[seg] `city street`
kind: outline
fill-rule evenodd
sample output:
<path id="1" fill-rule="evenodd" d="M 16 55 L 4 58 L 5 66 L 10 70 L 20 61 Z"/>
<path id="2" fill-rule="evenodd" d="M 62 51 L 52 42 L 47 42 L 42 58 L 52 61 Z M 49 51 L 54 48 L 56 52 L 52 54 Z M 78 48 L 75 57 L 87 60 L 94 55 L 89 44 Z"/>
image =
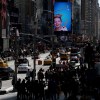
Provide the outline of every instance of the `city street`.
<path id="1" fill-rule="evenodd" d="M 18 100 L 16 99 L 24 100 L 28 100 L 32 99 L 37 100 L 100 100 L 100 0 L 0 0 L 0 100 Z"/>
<path id="2" fill-rule="evenodd" d="M 2 83 L 3 87 L 0 89 L 5 89 L 11 86 L 11 81 L 12 79 L 4 81 L 2 81 Z M 45 66 L 39 65 L 37 64 L 38 58 L 36 61 L 36 74 L 38 72 L 40 68 L 43 68 L 45 72 L 49 67 L 50 66 Z M 17 76 L 17 78 L 25 79 L 26 75 L 26 73 L 18 73 Z M 8 61 L 8 65 L 13 69 L 15 69 L 14 60 L 12 61 Z M 39 56 L 41 60 L 45 59 L 45 57 L 49 55 L 49 51 L 48 53 L 40 54 Z M 32 57 L 27 57 L 27 58 L 29 61 L 29 63 L 32 67 L 33 69 L 33 59 L 30 58 Z"/>
<path id="3" fill-rule="evenodd" d="M 9 80 L 3 80 L 2 82 L 2 86 L 1 90 L 4 90 L 10 87 L 12 87 L 11 80 L 12 82 L 12 78 Z M 45 72 L 49 67 L 49 66 L 38 65 L 38 58 L 36 61 L 36 74 L 38 72 L 40 68 L 43 68 Z M 17 76 L 17 78 L 25 79 L 26 75 L 26 73 L 18 73 Z M 42 61 L 46 58 L 45 57 L 49 55 L 49 51 L 48 53 L 40 54 L 39 57 Z M 8 61 L 9 68 L 10 67 L 12 67 L 10 68 L 15 69 L 14 60 L 10 61 Z M 28 61 L 29 59 L 29 63 L 33 69 L 34 66 L 33 65 L 33 59 L 30 58 L 32 57 L 27 57 Z M 36 78 L 37 78 L 37 77 L 36 76 Z"/>
<path id="4" fill-rule="evenodd" d="M 44 59 L 50 54 L 49 50 L 47 53 L 43 53 L 39 55 L 39 59 L 38 58 L 36 61 L 36 74 L 38 72 L 40 68 L 43 68 L 44 70 L 44 72 L 48 69 L 50 65 L 43 65 L 43 64 L 42 62 L 42 65 L 38 65 L 38 61 L 40 58 L 40 61 L 41 59 L 43 63 Z M 4 95 L 1 94 L 0 96 L 0 100 L 16 100 L 17 92 L 10 92 L 6 94 L 2 94 Z M 3 85 L 1 90 L 3 90 L 8 89 L 8 90 L 13 88 L 11 83 L 12 79 L 8 80 L 2 81 L 2 85 Z M 26 75 L 26 73 L 18 73 L 17 76 L 17 78 L 25 79 Z M 8 65 L 13 69 L 15 69 L 14 60 L 10 61 L 8 61 Z M 33 64 L 33 60 L 30 56 L 26 58 L 29 60 L 29 64 L 33 67 L 31 68 L 34 68 Z M 64 98 L 64 94 L 62 93 L 61 92 L 59 100 L 63 100 Z M 56 64 L 59 64 L 60 57 L 59 57 L 57 58 L 56 59 Z M 36 77 L 37 79 L 37 76 Z"/>
<path id="5" fill-rule="evenodd" d="M 17 97 L 17 92 L 13 92 L 15 93 L 9 93 L 4 95 L 0 95 L 0 100 L 16 100 L 17 99 L 16 95 Z"/>
<path id="6" fill-rule="evenodd" d="M 0 100 L 16 100 L 17 92 L 11 92 L 6 94 L 0 95 Z M 4 81 L 3 80 L 2 85 L 3 85 L 2 90 L 9 88 L 11 88 L 12 87 L 11 82 L 12 79 Z M 47 66 L 46 64 L 45 66 L 41 65 L 37 65 L 37 63 L 38 59 L 37 58 L 36 65 L 36 74 L 40 68 L 43 68 L 45 72 L 49 67 L 49 65 Z M 39 56 L 41 60 L 44 60 L 47 55 L 48 57 L 49 53 L 48 51 L 48 53 L 40 54 Z M 17 74 L 17 77 L 23 79 L 26 77 L 26 73 L 21 73 L 23 74 Z M 8 64 L 13 70 L 14 68 L 14 59 L 13 61 L 9 61 Z M 32 61 L 31 57 L 27 57 L 27 59 L 28 59 L 31 66 L 33 66 L 33 59 Z M 63 100 L 64 96 L 64 95 L 62 92 L 60 97 L 59 100 Z M 59 58 L 56 59 L 58 65 L 59 62 Z"/>

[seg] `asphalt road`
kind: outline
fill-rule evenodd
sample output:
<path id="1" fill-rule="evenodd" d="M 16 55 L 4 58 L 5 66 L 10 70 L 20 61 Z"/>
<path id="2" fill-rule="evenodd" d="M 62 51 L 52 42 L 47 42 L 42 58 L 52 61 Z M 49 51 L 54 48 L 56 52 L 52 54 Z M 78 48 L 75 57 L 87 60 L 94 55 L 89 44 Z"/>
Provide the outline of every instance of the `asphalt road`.
<path id="1" fill-rule="evenodd" d="M 8 88 L 12 86 L 11 82 L 12 80 L 12 79 L 8 80 L 3 80 L 2 83 L 2 88 L 1 89 L 3 90 Z M 49 67 L 49 66 L 38 65 L 37 63 L 38 59 L 36 62 L 36 74 L 38 72 L 40 68 L 43 68 L 45 72 Z M 24 79 L 26 77 L 26 73 L 18 73 L 17 75 L 17 79 L 18 78 Z M 10 61 L 9 60 L 8 65 L 13 69 L 15 69 L 14 60 Z M 45 59 L 46 56 L 50 54 L 48 53 L 44 53 L 46 54 L 40 54 L 40 58 L 41 60 Z M 33 59 L 32 61 L 31 57 L 27 57 L 27 59 L 29 60 L 29 64 L 33 67 L 31 68 L 35 67 L 33 65 Z"/>
<path id="2" fill-rule="evenodd" d="M 0 95 L 0 100 L 17 100 L 17 92 L 12 92 L 14 93 L 9 93 L 4 95 Z"/>
<path id="3" fill-rule="evenodd" d="M 16 92 L 14 93 L 10 93 L 2 95 L 0 95 L 0 100 L 16 100 L 16 97 L 17 93 Z M 11 79 L 9 80 L 3 80 L 2 83 L 2 88 L 0 89 L 4 90 L 9 88 L 12 87 L 11 81 L 13 80 Z M 38 64 L 38 58 L 36 61 L 36 74 L 38 72 L 40 68 L 43 68 L 45 72 L 49 67 L 49 66 L 38 65 L 37 62 Z M 26 77 L 26 73 L 18 73 L 17 75 L 17 79 L 18 78 L 24 79 Z M 10 68 L 15 69 L 14 60 L 10 61 L 8 61 L 9 68 L 10 67 L 12 67 Z M 40 54 L 39 57 L 41 60 L 45 59 L 45 57 L 49 55 L 49 51 L 48 53 Z M 29 59 L 29 64 L 30 64 L 32 68 L 34 68 L 33 63 L 33 59 L 30 58 L 32 57 L 27 57 L 28 61 Z"/>
<path id="4" fill-rule="evenodd" d="M 3 94 L 5 95 L 0 95 L 0 100 L 16 100 L 17 93 L 15 92 L 11 92 L 13 93 Z M 9 87 L 12 87 L 11 82 L 12 79 L 5 81 L 2 82 L 3 86 L 2 89 L 5 89 Z M 39 69 L 42 68 L 44 69 L 45 72 L 49 67 L 49 66 L 38 65 L 37 63 L 38 59 L 36 62 L 36 71 L 37 73 Z M 13 61 L 9 61 L 8 64 L 12 69 L 15 69 L 14 60 Z M 47 55 L 49 55 L 49 53 L 44 53 L 46 54 L 40 54 L 40 56 L 39 56 L 41 60 L 44 60 Z M 17 76 L 19 78 L 23 79 L 27 76 L 26 75 L 25 73 L 21 74 L 18 73 Z M 33 59 L 32 61 L 31 57 L 27 57 L 27 59 L 29 60 L 29 64 L 33 67 L 31 68 L 34 68 L 33 63 Z M 59 100 L 64 100 L 64 95 L 65 94 L 61 93 Z M 59 56 L 56 60 L 57 65 L 58 64 L 60 59 Z"/>
<path id="5" fill-rule="evenodd" d="M 5 95 L 0 95 L 0 100 L 16 100 L 17 98 L 16 99 L 17 93 L 15 92 L 11 92 L 13 93 L 3 94 Z M 8 80 L 2 82 L 3 86 L 2 89 L 5 89 L 12 86 L 11 83 L 11 81 L 12 79 Z M 38 65 L 36 60 L 36 71 L 37 73 L 39 69 L 42 68 L 44 69 L 45 72 L 49 67 L 49 66 Z M 13 61 L 9 61 L 8 64 L 13 70 L 15 66 L 14 65 L 14 59 Z M 44 53 L 46 54 L 40 54 L 40 58 L 41 60 L 45 59 L 46 56 L 50 54 L 48 53 Z M 22 79 L 26 77 L 26 74 L 22 73 L 24 74 L 17 74 L 18 79 L 20 77 Z M 29 61 L 29 64 L 34 67 L 33 64 L 33 59 L 32 61 L 31 57 L 27 57 Z M 62 92 L 59 100 L 63 100 L 64 98 L 64 96 Z M 59 63 L 59 58 L 57 58 L 57 63 Z"/>

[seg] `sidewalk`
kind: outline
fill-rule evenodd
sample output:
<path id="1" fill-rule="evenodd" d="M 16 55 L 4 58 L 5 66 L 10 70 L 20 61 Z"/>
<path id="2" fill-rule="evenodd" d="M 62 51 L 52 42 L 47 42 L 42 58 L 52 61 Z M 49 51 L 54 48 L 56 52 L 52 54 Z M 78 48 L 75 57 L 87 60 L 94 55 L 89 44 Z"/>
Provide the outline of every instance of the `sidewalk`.
<path id="1" fill-rule="evenodd" d="M 12 79 L 8 80 L 2 80 L 2 88 L 0 90 L 0 94 L 5 94 L 11 92 L 13 90 L 13 86 L 11 84 Z"/>

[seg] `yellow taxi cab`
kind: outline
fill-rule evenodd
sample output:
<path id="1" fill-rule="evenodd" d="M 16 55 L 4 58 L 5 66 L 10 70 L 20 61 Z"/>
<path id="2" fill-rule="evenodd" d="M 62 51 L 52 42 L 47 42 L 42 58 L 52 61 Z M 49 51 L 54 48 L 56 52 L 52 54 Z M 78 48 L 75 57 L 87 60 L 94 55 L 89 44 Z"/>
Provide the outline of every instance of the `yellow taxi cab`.
<path id="1" fill-rule="evenodd" d="M 1 57 L 0 60 L 0 68 L 4 68 L 8 67 L 7 61 L 2 59 Z"/>
<path id="2" fill-rule="evenodd" d="M 44 65 L 51 65 L 52 61 L 51 59 L 44 59 Z"/>
<path id="3" fill-rule="evenodd" d="M 60 56 L 60 60 L 68 60 L 68 56 L 67 53 L 61 53 Z"/>
<path id="4" fill-rule="evenodd" d="M 9 68 L 7 63 L 5 59 L 4 61 L 1 57 L 0 59 L 0 79 L 3 80 L 4 79 L 8 79 L 13 76 L 14 72 L 14 69 L 13 71 L 10 67 Z"/>

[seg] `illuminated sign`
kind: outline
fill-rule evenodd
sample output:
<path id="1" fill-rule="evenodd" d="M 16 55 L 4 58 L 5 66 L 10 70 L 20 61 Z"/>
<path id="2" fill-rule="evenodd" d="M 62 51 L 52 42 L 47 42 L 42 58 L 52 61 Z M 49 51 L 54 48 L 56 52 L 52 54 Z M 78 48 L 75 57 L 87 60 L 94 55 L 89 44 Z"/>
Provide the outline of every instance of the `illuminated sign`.
<path id="1" fill-rule="evenodd" d="M 72 19 L 72 3 L 70 2 L 55 2 L 54 5 L 54 31 L 71 31 Z"/>

